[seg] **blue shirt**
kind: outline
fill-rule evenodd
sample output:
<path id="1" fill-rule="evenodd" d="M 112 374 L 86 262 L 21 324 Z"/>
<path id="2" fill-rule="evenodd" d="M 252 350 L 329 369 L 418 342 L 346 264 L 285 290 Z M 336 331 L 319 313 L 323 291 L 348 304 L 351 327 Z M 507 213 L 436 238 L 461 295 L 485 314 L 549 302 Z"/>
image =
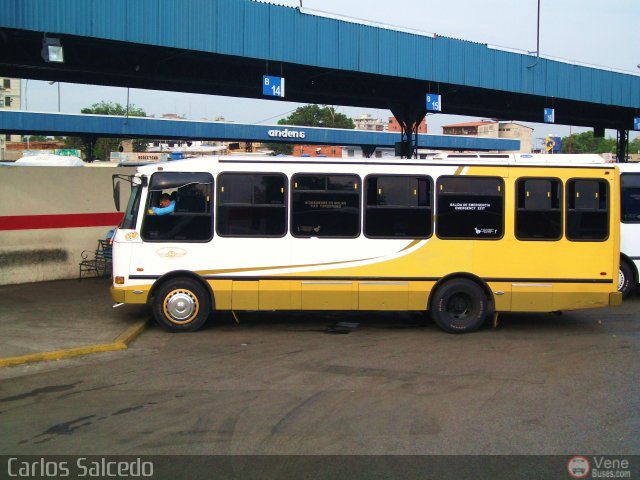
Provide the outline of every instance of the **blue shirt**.
<path id="1" fill-rule="evenodd" d="M 153 214 L 158 215 L 162 215 L 169 214 L 173 212 L 174 212 L 175 206 L 175 201 L 171 201 L 169 205 L 166 207 L 152 207 L 151 211 L 152 210 Z"/>

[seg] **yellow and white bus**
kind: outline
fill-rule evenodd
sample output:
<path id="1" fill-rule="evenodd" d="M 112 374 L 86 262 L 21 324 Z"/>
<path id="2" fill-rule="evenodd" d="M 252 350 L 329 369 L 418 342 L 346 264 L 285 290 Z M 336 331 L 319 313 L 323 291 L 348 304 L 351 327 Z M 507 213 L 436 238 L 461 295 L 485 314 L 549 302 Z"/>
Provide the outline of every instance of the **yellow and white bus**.
<path id="1" fill-rule="evenodd" d="M 617 290 L 619 262 L 619 173 L 615 165 L 591 163 L 546 164 L 548 156 L 501 154 L 444 154 L 427 161 L 405 159 L 392 162 L 370 159 L 215 157 L 161 163 L 143 167 L 131 178 L 132 191 L 122 222 L 114 236 L 112 300 L 121 304 L 151 304 L 157 323 L 174 332 L 198 330 L 213 310 L 239 311 L 248 310 L 430 311 L 435 322 L 446 332 L 459 333 L 477 330 L 491 314 L 502 312 L 547 312 L 618 305 L 623 297 Z M 153 209 L 165 193 L 173 200 L 172 213 L 157 215 Z"/>

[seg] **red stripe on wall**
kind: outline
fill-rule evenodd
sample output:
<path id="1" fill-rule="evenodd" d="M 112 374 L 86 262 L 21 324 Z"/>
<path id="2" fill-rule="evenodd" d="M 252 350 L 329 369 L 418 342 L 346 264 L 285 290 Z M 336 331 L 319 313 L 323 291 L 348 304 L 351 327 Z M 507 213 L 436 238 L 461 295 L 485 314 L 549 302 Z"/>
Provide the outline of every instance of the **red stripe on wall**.
<path id="1" fill-rule="evenodd" d="M 114 213 L 93 213 L 71 214 L 47 215 L 7 216 L 0 216 L 0 231 L 17 230 L 44 229 L 92 227 L 104 226 L 113 227 L 119 224 L 123 216 L 123 212 L 116 212 Z"/>

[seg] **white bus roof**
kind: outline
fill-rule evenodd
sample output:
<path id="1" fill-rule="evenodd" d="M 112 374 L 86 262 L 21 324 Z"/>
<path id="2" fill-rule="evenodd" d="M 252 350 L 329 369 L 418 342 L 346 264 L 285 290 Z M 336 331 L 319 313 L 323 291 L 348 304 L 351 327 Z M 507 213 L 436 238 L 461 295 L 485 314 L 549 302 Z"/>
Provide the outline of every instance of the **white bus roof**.
<path id="1" fill-rule="evenodd" d="M 427 159 L 398 159 L 391 160 L 387 158 L 299 157 L 288 156 L 284 157 L 268 156 L 261 157 L 250 155 L 208 156 L 155 163 L 139 167 L 137 172 L 148 175 L 158 171 L 188 171 L 205 169 L 209 166 L 221 163 L 231 164 L 235 163 L 268 164 L 301 164 L 311 165 L 315 164 L 370 165 L 380 165 L 391 166 L 395 164 L 405 166 L 469 165 L 500 165 L 563 166 L 603 167 L 615 165 L 608 162 L 597 154 L 515 154 L 467 153 L 453 153 L 445 154 L 441 153 Z"/>

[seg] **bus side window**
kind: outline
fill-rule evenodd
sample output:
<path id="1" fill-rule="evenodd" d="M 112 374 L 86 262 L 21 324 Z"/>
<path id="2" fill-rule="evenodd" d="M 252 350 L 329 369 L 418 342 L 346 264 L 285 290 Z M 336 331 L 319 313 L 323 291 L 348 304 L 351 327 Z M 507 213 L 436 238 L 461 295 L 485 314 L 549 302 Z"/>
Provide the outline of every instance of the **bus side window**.
<path id="1" fill-rule="evenodd" d="M 432 233 L 432 180 L 425 176 L 385 175 L 370 175 L 365 180 L 365 210 L 364 231 L 366 236 L 372 238 L 429 238 Z"/>
<path id="2" fill-rule="evenodd" d="M 447 176 L 438 178 L 436 189 L 437 200 L 436 223 L 436 233 L 439 238 L 448 239 L 468 239 L 495 240 L 501 238 L 504 233 L 504 181 L 498 177 Z"/>
<path id="3" fill-rule="evenodd" d="M 523 240 L 559 240 L 562 236 L 562 215 L 561 208 L 562 186 L 560 180 L 545 178 L 523 178 L 516 181 L 516 238 Z"/>
<path id="4" fill-rule="evenodd" d="M 236 173 L 223 173 L 218 176 L 217 197 L 217 233 L 221 236 L 264 237 L 283 237 L 286 233 L 286 218 L 287 214 L 286 203 L 286 177 L 282 174 Z"/>
<path id="5" fill-rule="evenodd" d="M 609 213 L 608 184 L 604 180 L 588 179 L 572 179 L 567 182 L 567 238 L 571 240 L 594 241 L 603 241 L 607 239 L 609 234 Z"/>
<path id="6" fill-rule="evenodd" d="M 360 199 L 361 181 L 357 175 L 345 174 L 297 174 L 292 177 L 291 234 L 296 237 L 317 237 L 356 238 L 360 233 Z"/>
<path id="7" fill-rule="evenodd" d="M 640 174 L 628 174 L 626 173 L 621 175 L 621 219 L 623 223 L 640 223 Z"/>
<path id="8" fill-rule="evenodd" d="M 212 224 L 211 211 L 213 176 L 207 173 L 195 172 L 191 173 L 183 172 L 156 172 L 151 177 L 147 205 L 141 231 L 141 236 L 145 241 L 200 242 L 209 241 L 212 237 Z M 153 214 L 152 207 L 157 205 L 161 195 L 167 193 L 175 202 L 175 208 L 171 214 L 159 215 Z"/>

